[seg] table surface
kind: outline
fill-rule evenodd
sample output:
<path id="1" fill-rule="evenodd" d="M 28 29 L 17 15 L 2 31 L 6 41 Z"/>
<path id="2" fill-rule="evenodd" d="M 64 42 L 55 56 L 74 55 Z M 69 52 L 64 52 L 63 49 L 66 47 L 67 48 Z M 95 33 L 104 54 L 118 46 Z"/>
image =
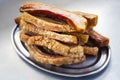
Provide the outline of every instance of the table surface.
<path id="1" fill-rule="evenodd" d="M 120 68 L 119 70 L 120 65 L 119 61 L 120 57 L 120 52 L 119 54 L 120 46 L 120 39 L 119 35 L 120 27 L 120 4 L 120 0 L 33 0 L 36 1 L 41 2 L 46 4 L 58 6 L 58 7 L 63 8 L 74 11 L 83 11 L 96 14 L 99 16 L 97 25 L 95 28 L 98 32 L 110 38 L 110 45 L 112 53 L 110 62 L 108 66 L 102 71 L 94 75 L 78 78 L 72 78 L 60 76 L 48 73 L 44 71 L 38 69 L 32 66 L 20 58 L 17 54 L 12 45 L 11 40 L 11 32 L 13 28 L 15 25 L 14 18 L 18 16 L 20 14 L 19 9 L 20 5 L 26 0 L 0 0 L 0 46 L 0 79 L 5 80 L 47 80 L 64 80 L 68 79 L 71 80 L 76 79 L 81 80 L 79 79 L 86 80 L 119 80 L 120 72 Z M 31 0 L 27 0 L 29 1 Z"/>

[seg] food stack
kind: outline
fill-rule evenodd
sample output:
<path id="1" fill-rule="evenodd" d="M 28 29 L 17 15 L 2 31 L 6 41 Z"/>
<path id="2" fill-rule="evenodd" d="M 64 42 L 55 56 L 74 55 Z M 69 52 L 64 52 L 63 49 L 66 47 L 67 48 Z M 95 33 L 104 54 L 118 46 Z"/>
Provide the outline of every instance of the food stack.
<path id="1" fill-rule="evenodd" d="M 20 37 L 21 41 L 25 44 L 31 55 L 36 61 L 41 63 L 54 65 L 59 66 L 66 64 L 71 64 L 80 63 L 86 60 L 86 55 L 91 55 L 96 56 L 98 53 L 99 47 L 108 46 L 109 40 L 109 39 L 99 34 L 95 31 L 93 29 L 96 25 L 97 24 L 98 16 L 93 14 L 86 13 L 78 11 L 75 12 L 69 11 L 52 6 L 49 6 L 41 3 L 31 2 L 25 2 L 20 8 L 21 15 L 16 18 L 15 21 L 18 26 L 20 29 Z M 88 44 L 91 38 L 93 40 L 95 45 L 93 46 L 88 45 Z"/>

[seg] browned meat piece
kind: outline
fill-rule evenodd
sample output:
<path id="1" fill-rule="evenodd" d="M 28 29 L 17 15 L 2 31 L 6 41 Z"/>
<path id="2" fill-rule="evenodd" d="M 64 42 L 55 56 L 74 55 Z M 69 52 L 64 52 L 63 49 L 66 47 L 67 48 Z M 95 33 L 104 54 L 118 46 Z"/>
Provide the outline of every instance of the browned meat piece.
<path id="1" fill-rule="evenodd" d="M 44 19 L 33 16 L 25 12 L 22 14 L 22 19 L 25 20 L 25 21 L 30 23 L 33 24 L 41 29 L 46 30 L 60 32 L 71 32 L 75 31 L 75 30 L 71 28 L 68 24 L 64 24 L 56 23 L 52 21 L 49 20 L 48 22 L 47 19 Z"/>
<path id="2" fill-rule="evenodd" d="M 79 34 L 81 33 L 75 35 L 78 37 L 79 42 L 87 43 L 89 39 L 89 35 L 87 34 Z"/>
<path id="3" fill-rule="evenodd" d="M 84 48 L 84 53 L 87 54 L 96 56 L 98 53 L 98 49 L 99 51 L 98 47 L 91 47 L 86 46 L 82 47 Z"/>
<path id="4" fill-rule="evenodd" d="M 88 42 L 89 38 L 89 34 L 76 32 L 72 32 L 70 33 L 64 33 L 62 34 L 67 34 L 76 36 L 77 37 L 79 42 L 83 43 L 83 44 Z"/>
<path id="5" fill-rule="evenodd" d="M 21 41 L 25 42 L 29 45 L 35 45 L 42 46 L 46 47 L 54 52 L 54 53 L 66 56 L 73 57 L 79 57 L 84 55 L 83 51 L 83 47 L 81 46 L 70 47 L 59 42 L 55 40 L 47 38 L 48 37 L 40 36 L 29 36 L 24 33 L 24 31 L 21 31 L 20 36 Z"/>
<path id="6" fill-rule="evenodd" d="M 15 18 L 15 22 L 18 26 L 20 23 L 20 19 L 21 21 L 22 16 L 17 16 L 19 17 Z"/>
<path id="7" fill-rule="evenodd" d="M 30 53 L 34 59 L 38 62 L 46 64 L 50 64 L 54 65 L 59 66 L 66 64 L 71 64 L 83 62 L 85 60 L 85 56 L 84 55 L 80 57 L 74 58 L 66 57 L 58 55 L 50 55 L 41 51 L 41 50 L 34 46 L 30 45 L 28 46 L 27 44 L 27 47 Z"/>
<path id="8" fill-rule="evenodd" d="M 20 32 L 20 37 L 21 41 L 23 41 L 26 45 L 26 46 L 30 53 L 33 58 L 37 61 L 42 63 L 56 65 L 56 66 L 60 66 L 66 64 L 71 64 L 83 62 L 85 59 L 85 55 L 82 56 L 82 55 L 79 57 L 67 57 L 59 55 L 54 55 L 56 54 L 52 55 L 48 53 L 43 52 L 39 49 L 38 48 L 38 47 L 32 45 L 28 45 L 27 42 L 30 36 L 29 36 L 23 33 L 25 32 L 23 31 Z"/>
<path id="9" fill-rule="evenodd" d="M 81 16 L 85 17 L 87 19 L 88 23 L 87 27 L 92 29 L 95 25 L 96 26 L 98 20 L 98 16 L 94 14 L 87 13 L 79 11 L 74 11 L 76 12 L 72 12 L 74 13 Z M 22 16 L 18 16 L 15 20 L 16 24 L 19 24 L 20 22 L 20 20 Z M 54 21 L 50 21 L 53 22 L 58 23 L 59 22 L 61 25 L 60 21 L 56 21 L 57 22 Z M 48 20 L 46 17 L 45 20 Z M 72 32 L 72 27 L 71 30 Z M 64 23 L 63 21 L 62 23 Z M 34 15 L 35 15 L 35 14 L 34 13 Z M 38 15 L 38 17 L 39 17 L 39 16 Z M 43 18 L 43 17 L 42 16 L 42 18 Z M 74 29 L 73 30 L 74 32 Z"/>
<path id="10" fill-rule="evenodd" d="M 98 46 L 103 47 L 104 46 L 108 46 L 109 42 L 109 39 L 106 37 L 100 34 L 95 31 L 91 30 L 93 31 L 89 31 L 89 34 L 90 36 Z"/>
<path id="11" fill-rule="evenodd" d="M 54 24 L 54 27 L 52 27 L 52 29 L 49 26 L 47 30 L 51 30 L 51 31 L 57 31 L 57 32 L 75 32 L 75 30 L 73 29 L 67 24 L 64 23 L 64 22 L 61 22 L 61 21 L 56 21 L 51 19 L 45 18 L 44 17 L 36 16 L 36 17 L 41 19 L 41 24 L 43 20 L 43 22 L 46 21 L 46 22 L 49 22 L 48 24 L 45 24 L 45 27 L 41 27 L 42 29 L 46 29 L 48 25 L 51 25 L 51 24 L 49 24 L 49 23 L 53 23 L 57 25 L 56 28 Z M 73 12 L 76 14 L 80 15 L 84 17 L 88 20 L 88 28 L 91 28 L 92 30 L 93 26 L 95 26 L 97 24 L 97 19 L 98 18 L 97 15 L 94 15 L 94 14 L 88 14 L 88 13 L 80 12 L 80 11 Z M 19 25 L 22 15 L 16 18 L 15 21 Z M 30 17 L 30 15 L 29 16 L 28 15 L 23 15 L 27 17 L 27 16 L 31 18 L 34 16 Z M 62 27 L 58 27 L 58 26 L 62 26 Z M 58 30 L 55 30 L 55 29 L 58 29 Z M 37 21 L 37 20 L 36 20 Z M 40 25 L 39 25 L 40 26 Z M 42 25 L 41 25 L 42 26 Z M 63 26 L 62 25 L 63 25 Z"/>
<path id="12" fill-rule="evenodd" d="M 37 34 L 53 39 L 61 41 L 66 43 L 77 44 L 77 37 L 72 35 L 60 34 L 54 32 L 43 30 L 42 30 L 38 27 L 37 27 L 32 24 L 26 22 L 22 20 L 21 19 L 20 26 L 26 33 L 29 33 Z"/>
<path id="13" fill-rule="evenodd" d="M 22 29 L 20 32 L 20 39 L 21 41 L 26 43 L 28 40 L 30 36 L 26 35 L 24 31 Z"/>
<path id="14" fill-rule="evenodd" d="M 81 46 L 70 47 L 59 42 L 55 40 L 47 38 L 48 37 L 40 36 L 33 36 L 29 38 L 27 42 L 29 45 L 35 45 L 42 46 L 46 47 L 54 52 L 54 53 L 59 54 L 64 56 L 75 57 L 79 57 L 84 55 L 83 47 Z"/>
<path id="15" fill-rule="evenodd" d="M 53 16 L 57 18 L 58 18 L 65 20 L 70 26 L 71 24 L 71 28 L 72 26 L 76 31 L 81 32 L 82 32 L 86 31 L 87 21 L 84 17 L 80 16 L 77 15 L 69 11 L 68 11 L 54 7 L 39 3 L 31 2 L 27 2 L 23 4 L 20 9 L 21 12 L 33 12 L 39 14 L 43 13 L 44 14 L 51 16 Z"/>
<path id="16" fill-rule="evenodd" d="M 88 22 L 87 28 L 88 27 L 92 28 L 97 25 L 98 17 L 97 15 L 88 13 L 77 11 L 73 12 L 78 15 L 80 15 L 86 18 Z"/>
<path id="17" fill-rule="evenodd" d="M 83 46 L 84 52 L 85 54 L 93 55 L 96 56 L 98 54 L 98 50 L 99 50 L 98 47 L 88 47 L 88 46 Z M 21 39 L 23 42 L 26 42 L 27 44 L 28 40 L 29 40 L 30 36 L 26 35 L 25 34 L 23 30 L 21 31 L 20 36 Z M 79 49 L 76 47 L 72 49 L 71 49 L 71 52 L 74 52 L 76 48 L 76 51 L 78 51 L 77 49 Z M 73 56 L 73 55 L 70 55 L 70 56 Z M 37 43 L 38 44 L 38 43 Z M 47 44 L 46 44 L 47 45 Z M 72 51 L 73 50 L 73 51 Z"/>

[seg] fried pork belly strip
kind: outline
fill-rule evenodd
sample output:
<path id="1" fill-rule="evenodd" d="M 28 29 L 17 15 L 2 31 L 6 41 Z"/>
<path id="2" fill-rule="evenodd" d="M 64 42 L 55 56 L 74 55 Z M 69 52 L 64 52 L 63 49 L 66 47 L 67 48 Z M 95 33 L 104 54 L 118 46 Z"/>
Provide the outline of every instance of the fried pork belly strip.
<path id="1" fill-rule="evenodd" d="M 84 48 L 84 53 L 87 54 L 96 56 L 98 53 L 98 49 L 99 51 L 98 47 L 91 47 L 86 46 L 82 47 Z"/>
<path id="2" fill-rule="evenodd" d="M 88 22 L 88 25 L 87 26 L 91 28 L 92 28 L 97 25 L 98 17 L 97 15 L 88 13 L 83 12 L 79 11 L 76 11 L 72 12 L 78 15 L 80 15 L 86 18 Z"/>
<path id="3" fill-rule="evenodd" d="M 21 12 L 32 12 L 33 11 L 34 12 L 41 13 L 52 16 L 65 20 L 69 25 L 72 25 L 69 27 L 73 27 L 76 31 L 80 32 L 84 32 L 86 30 L 87 22 L 87 21 L 84 17 L 80 16 L 77 15 L 69 11 L 68 11 L 61 9 L 51 6 L 46 5 L 44 4 L 32 2 L 27 2 L 23 4 L 20 9 Z"/>
<path id="4" fill-rule="evenodd" d="M 79 42 L 86 43 L 88 42 L 89 38 L 89 34 L 85 34 L 77 32 L 73 32 L 69 33 L 64 33 L 62 34 L 67 34 L 77 36 L 77 37 L 79 41 Z"/>
<path id="5" fill-rule="evenodd" d="M 73 57 L 74 58 L 68 57 L 57 55 L 51 55 L 47 53 L 43 52 L 35 46 L 31 45 L 28 45 L 27 42 L 29 38 L 29 37 L 27 34 L 26 36 L 23 30 L 20 32 L 20 37 L 21 41 L 25 43 L 27 48 L 29 51 L 32 57 L 37 61 L 42 63 L 56 65 L 56 66 L 60 66 L 66 64 L 71 64 L 83 62 L 85 59 L 85 55 L 84 55 L 80 57 L 75 57 L 77 58 Z"/>
<path id="6" fill-rule="evenodd" d="M 22 31 L 21 29 L 20 34 L 20 40 L 25 43 L 27 42 L 30 36 L 26 35 L 23 29 Z"/>
<path id="7" fill-rule="evenodd" d="M 56 54 L 59 54 L 64 56 L 73 57 L 80 57 L 84 55 L 83 51 L 83 47 L 81 46 L 70 47 L 63 44 L 55 40 L 47 38 L 48 37 L 40 36 L 29 36 L 25 34 L 23 30 L 20 32 L 20 37 L 21 41 L 25 42 L 29 45 L 33 45 L 42 46 L 46 47 L 51 50 Z"/>
<path id="8" fill-rule="evenodd" d="M 46 30 L 60 32 L 73 32 L 76 30 L 72 29 L 72 27 L 71 27 L 67 24 L 63 24 L 55 23 L 52 21 L 48 21 L 41 18 L 36 17 L 28 13 L 24 12 L 22 15 L 22 19 L 25 20 L 25 21 L 30 23 L 33 24 L 41 29 Z"/>
<path id="9" fill-rule="evenodd" d="M 79 15 L 85 17 L 87 20 L 88 21 L 88 24 L 87 27 L 92 29 L 94 26 L 96 26 L 97 23 L 97 20 L 98 20 L 98 16 L 93 14 L 85 13 L 84 12 L 76 11 L 75 12 L 72 12 L 76 14 L 79 16 Z M 64 27 L 61 27 L 61 29 L 59 29 L 60 27 L 58 29 L 58 31 L 57 32 L 74 32 L 75 30 L 73 28 L 70 27 L 68 28 L 69 25 L 67 24 L 60 23 L 60 26 L 62 24 L 64 25 Z M 19 25 L 22 15 L 18 16 L 15 20 L 16 24 L 18 24 Z M 53 29 L 49 29 L 53 31 L 56 31 L 56 30 L 54 30 L 54 29 L 57 29 L 53 27 Z M 56 22 L 55 21 L 51 21 L 51 23 L 57 23 L 57 21 Z M 37 17 L 40 18 L 39 16 L 35 16 Z M 46 20 L 49 20 L 46 18 Z M 45 29 L 45 28 L 42 28 L 42 29 Z M 67 26 L 66 28 L 65 26 Z M 58 27 L 56 26 L 56 27 Z M 35 13 L 34 13 L 35 14 Z M 41 17 L 42 18 L 42 17 Z M 59 21 L 58 22 L 59 22 Z M 58 24 L 59 25 L 59 24 Z M 46 27 L 46 26 L 45 27 Z M 62 30 L 62 31 L 61 30 Z"/>
<path id="10" fill-rule="evenodd" d="M 93 30 L 92 30 L 88 32 L 90 33 L 89 34 L 90 36 L 98 46 L 103 47 L 104 46 L 108 46 L 109 42 L 109 39 L 106 37 L 100 34 Z"/>
<path id="11" fill-rule="evenodd" d="M 21 19 L 20 26 L 26 33 L 32 33 L 41 35 L 49 38 L 61 41 L 66 43 L 77 44 L 77 37 L 72 35 L 60 34 L 54 32 L 43 30 L 42 30 L 38 27 L 37 27 L 32 24 L 26 22 L 22 20 Z"/>
<path id="12" fill-rule="evenodd" d="M 96 56 L 98 54 L 98 50 L 100 50 L 96 47 L 93 47 L 83 46 L 84 52 L 86 54 L 92 55 Z M 31 36 L 26 35 L 24 31 L 22 30 L 20 33 L 20 38 L 22 41 L 27 43 L 30 37 Z M 75 48 L 71 49 L 74 50 L 75 50 Z M 71 54 L 70 56 L 72 56 Z M 77 49 L 77 48 L 76 47 L 76 49 Z"/>
<path id="13" fill-rule="evenodd" d="M 48 37 L 40 36 L 33 36 L 29 38 L 27 42 L 29 45 L 34 45 L 47 47 L 48 49 L 53 51 L 55 54 L 59 54 L 64 56 L 73 57 L 80 57 L 84 55 L 84 52 L 82 51 L 84 51 L 82 46 L 80 46 L 70 47 L 59 42 L 55 40 L 47 38 Z"/>
<path id="14" fill-rule="evenodd" d="M 77 43 L 77 39 L 78 38 L 80 42 L 87 43 L 89 38 L 89 35 L 88 34 L 76 33 L 67 33 L 59 34 L 54 32 L 42 30 L 38 27 L 35 26 L 35 25 L 28 23 L 23 20 L 22 19 L 19 26 L 28 33 L 28 32 L 32 33 L 31 32 L 36 34 L 43 35 L 50 38 L 58 40 L 63 42 L 70 43 L 74 44 L 72 43 L 76 44 Z M 75 37 L 77 36 L 77 38 Z M 50 34 L 47 34 L 48 33 Z"/>
<path id="15" fill-rule="evenodd" d="M 20 21 L 22 17 L 21 15 L 16 18 L 15 17 L 15 22 L 18 26 L 20 23 Z"/>
<path id="16" fill-rule="evenodd" d="M 27 47 L 29 51 L 32 56 L 36 61 L 41 63 L 50 64 L 54 65 L 59 66 L 66 64 L 71 64 L 83 62 L 85 60 L 85 56 L 80 57 L 76 58 L 64 57 L 65 56 L 55 55 L 50 55 L 43 52 L 41 50 L 34 46 L 30 45 L 28 46 L 27 44 Z"/>
<path id="17" fill-rule="evenodd" d="M 79 35 L 76 34 L 78 38 L 79 42 L 87 43 L 89 39 L 89 35 L 87 34 L 77 34 Z"/>

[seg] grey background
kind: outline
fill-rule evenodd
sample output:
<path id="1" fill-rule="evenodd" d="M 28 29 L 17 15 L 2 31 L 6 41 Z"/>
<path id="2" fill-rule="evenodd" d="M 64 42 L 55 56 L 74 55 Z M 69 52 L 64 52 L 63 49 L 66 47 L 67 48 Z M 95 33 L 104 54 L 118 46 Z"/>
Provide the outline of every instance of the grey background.
<path id="1" fill-rule="evenodd" d="M 51 5 L 53 5 L 70 10 L 77 11 L 83 11 L 96 14 L 100 17 L 99 18 L 98 23 L 95 29 L 96 30 L 100 33 L 110 38 L 110 45 L 112 53 L 111 59 L 109 65 L 102 71 L 101 72 L 94 75 L 89 76 L 80 78 L 71 78 L 54 75 L 37 69 L 24 61 L 18 56 L 12 46 L 11 39 L 11 32 L 13 27 L 15 27 L 15 25 L 14 18 L 18 16 L 20 14 L 19 9 L 20 5 L 26 0 L 0 0 L 0 79 L 3 80 L 64 80 L 68 79 L 71 80 L 75 79 L 82 80 L 119 80 L 120 72 L 120 49 L 120 39 L 119 35 L 120 31 L 120 0 L 33 0 L 36 1 L 44 3 Z M 31 0 L 27 0 L 29 1 Z"/>

